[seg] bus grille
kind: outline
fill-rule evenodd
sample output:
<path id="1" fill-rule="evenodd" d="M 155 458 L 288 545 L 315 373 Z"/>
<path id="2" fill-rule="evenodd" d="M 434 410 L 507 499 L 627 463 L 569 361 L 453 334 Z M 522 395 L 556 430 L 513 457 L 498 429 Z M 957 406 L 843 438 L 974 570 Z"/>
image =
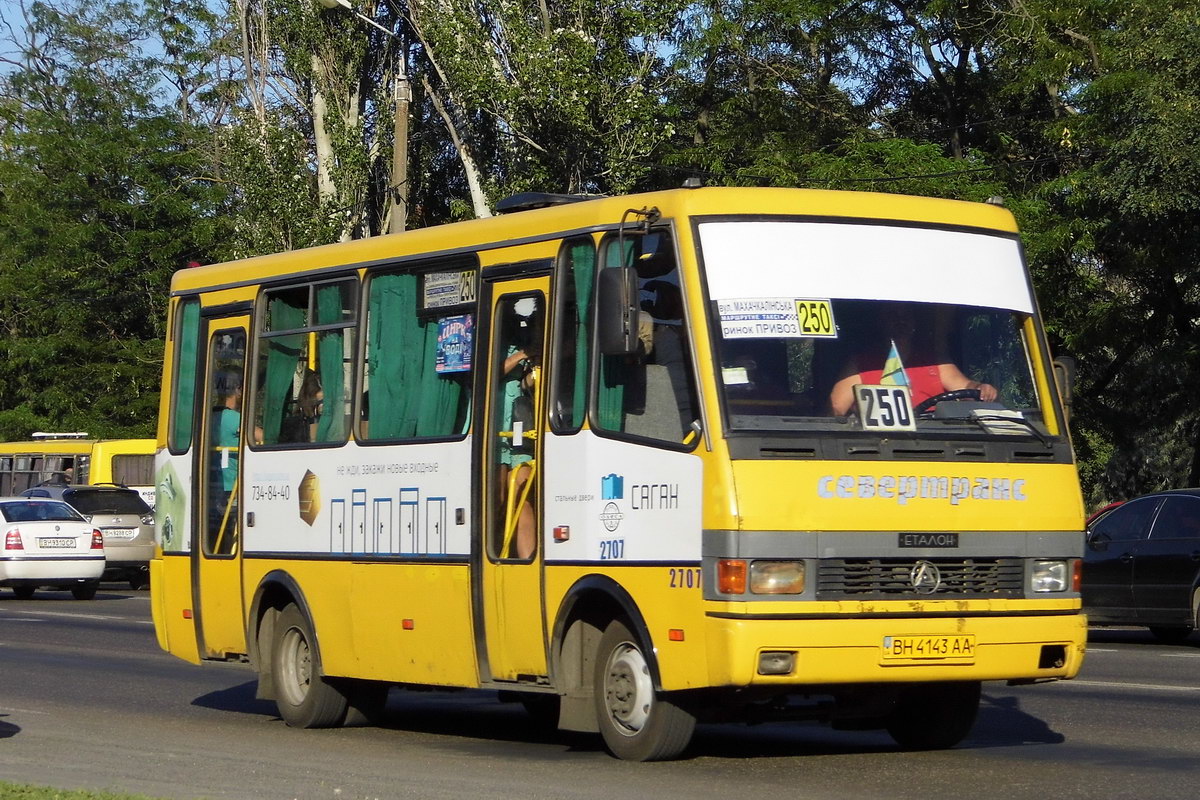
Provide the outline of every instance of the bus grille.
<path id="1" fill-rule="evenodd" d="M 1023 597 L 1024 569 L 1022 558 L 921 559 L 903 558 L 862 558 L 858 559 L 824 559 L 819 561 L 817 599 L 910 597 L 953 598 L 990 597 Z M 940 576 L 940 585 L 932 592 L 918 592 L 913 584 L 913 569 L 919 559 L 935 566 Z"/>

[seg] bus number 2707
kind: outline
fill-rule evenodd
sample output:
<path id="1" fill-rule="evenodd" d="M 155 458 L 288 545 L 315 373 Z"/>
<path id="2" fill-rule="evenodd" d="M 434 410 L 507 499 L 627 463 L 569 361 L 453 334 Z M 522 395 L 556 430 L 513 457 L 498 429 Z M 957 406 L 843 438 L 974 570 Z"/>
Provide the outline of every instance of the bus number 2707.
<path id="1" fill-rule="evenodd" d="M 669 588 L 699 588 L 701 584 L 701 570 L 698 568 L 669 568 Z"/>
<path id="2" fill-rule="evenodd" d="M 624 539 L 600 540 L 600 556 L 601 560 L 611 560 L 622 559 L 624 556 L 624 547 L 625 543 Z"/>

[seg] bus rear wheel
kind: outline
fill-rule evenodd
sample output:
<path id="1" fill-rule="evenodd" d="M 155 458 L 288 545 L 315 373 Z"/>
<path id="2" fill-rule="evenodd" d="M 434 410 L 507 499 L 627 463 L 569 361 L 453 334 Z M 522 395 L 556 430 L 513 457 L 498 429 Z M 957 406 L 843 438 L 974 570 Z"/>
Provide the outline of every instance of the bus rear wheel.
<path id="1" fill-rule="evenodd" d="M 301 728 L 317 728 L 339 726 L 345 720 L 348 706 L 346 695 L 322 676 L 311 623 L 295 604 L 290 604 L 281 611 L 275 626 L 276 634 L 272 649 L 272 675 L 275 687 L 276 703 L 281 717 L 289 726 Z"/>
<path id="2" fill-rule="evenodd" d="M 607 747 L 613 755 L 624 760 L 651 761 L 672 759 L 681 754 L 690 742 L 695 728 L 695 717 L 665 694 L 655 692 L 652 676 L 643 645 L 621 621 L 613 621 L 605 630 L 598 648 L 594 685 L 595 707 L 600 731 Z"/>
<path id="3" fill-rule="evenodd" d="M 896 707 L 885 720 L 885 727 L 894 740 L 905 750 L 932 750 L 949 748 L 959 743 L 970 731 L 976 719 L 981 695 L 981 683 L 976 681 L 915 684 L 902 687 Z"/>

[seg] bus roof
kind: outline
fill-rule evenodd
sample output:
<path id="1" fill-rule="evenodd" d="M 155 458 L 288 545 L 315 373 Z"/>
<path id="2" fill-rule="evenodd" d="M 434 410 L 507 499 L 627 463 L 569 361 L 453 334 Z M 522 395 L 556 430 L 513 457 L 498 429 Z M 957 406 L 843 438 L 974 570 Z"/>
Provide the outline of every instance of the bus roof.
<path id="1" fill-rule="evenodd" d="M 152 438 L 124 439 L 102 439 L 46 438 L 33 440 L 9 442 L 0 442 L 0 454 L 48 453 L 73 454 L 89 454 L 95 450 L 106 450 L 134 454 L 152 454 L 156 452 L 156 440 Z"/>
<path id="2" fill-rule="evenodd" d="M 172 278 L 172 294 L 188 294 L 218 286 L 234 286 L 310 270 L 349 265 L 363 266 L 399 260 L 409 256 L 424 258 L 513 245 L 571 233 L 581 234 L 617 224 L 627 210 L 656 206 L 665 218 L 710 215 L 785 215 L 890 220 L 981 229 L 1011 234 L 1018 231 L 1012 213 L 1001 207 L 989 204 L 881 193 L 803 189 L 710 187 L 678 189 L 635 195 L 602 197 L 532 209 L 499 216 L 420 229 L 177 271 Z"/>

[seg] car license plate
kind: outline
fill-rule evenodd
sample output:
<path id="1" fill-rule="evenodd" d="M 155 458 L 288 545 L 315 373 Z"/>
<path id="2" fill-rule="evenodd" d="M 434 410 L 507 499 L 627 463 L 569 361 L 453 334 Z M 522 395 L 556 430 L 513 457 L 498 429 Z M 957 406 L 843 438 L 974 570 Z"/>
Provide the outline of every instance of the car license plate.
<path id="1" fill-rule="evenodd" d="M 909 663 L 913 664 L 934 661 L 942 663 L 974 663 L 976 642 L 974 634 L 948 635 L 884 636 L 882 644 L 881 661 L 890 664 Z"/>
<path id="2" fill-rule="evenodd" d="M 62 537 L 43 537 L 38 539 L 39 547 L 44 548 L 74 548 L 76 545 L 76 541 L 74 538 Z"/>
<path id="3" fill-rule="evenodd" d="M 106 539 L 132 539 L 136 537 L 137 533 L 137 529 L 113 529 L 104 529 L 103 534 Z"/>

